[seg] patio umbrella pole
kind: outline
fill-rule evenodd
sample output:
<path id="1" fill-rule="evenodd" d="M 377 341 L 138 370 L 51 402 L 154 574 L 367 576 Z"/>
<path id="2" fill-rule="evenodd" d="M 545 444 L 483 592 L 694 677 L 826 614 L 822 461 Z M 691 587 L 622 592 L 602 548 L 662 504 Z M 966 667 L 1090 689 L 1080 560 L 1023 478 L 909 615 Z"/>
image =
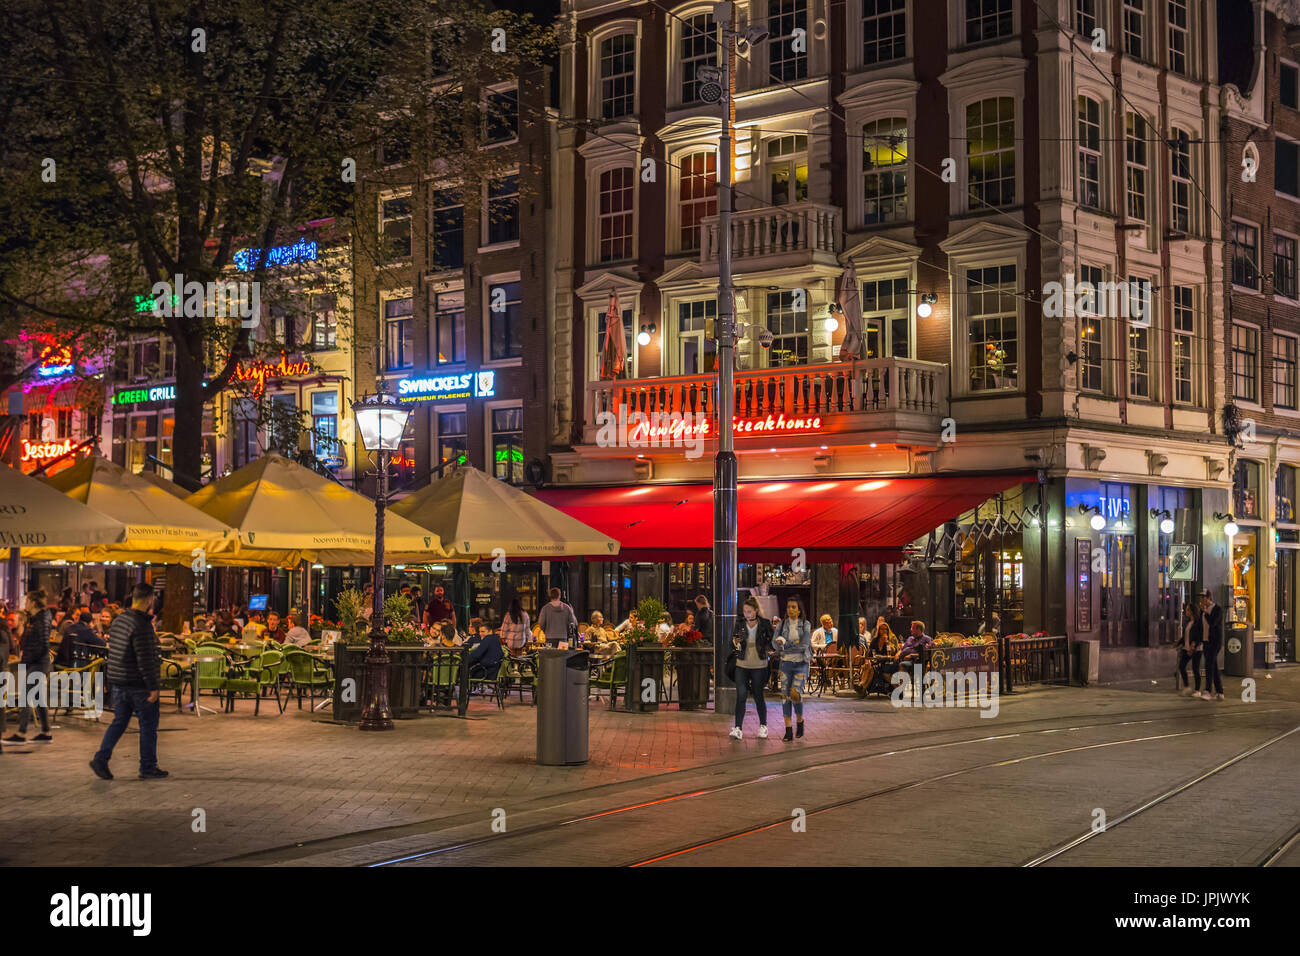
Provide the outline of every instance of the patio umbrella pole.
<path id="1" fill-rule="evenodd" d="M 390 659 L 387 654 L 383 627 L 384 579 L 384 539 L 387 484 L 388 452 L 382 449 L 377 452 L 378 460 L 376 507 L 375 558 L 373 585 L 373 598 L 369 649 L 365 659 L 365 703 L 359 727 L 364 731 L 394 730 L 388 693 Z"/>

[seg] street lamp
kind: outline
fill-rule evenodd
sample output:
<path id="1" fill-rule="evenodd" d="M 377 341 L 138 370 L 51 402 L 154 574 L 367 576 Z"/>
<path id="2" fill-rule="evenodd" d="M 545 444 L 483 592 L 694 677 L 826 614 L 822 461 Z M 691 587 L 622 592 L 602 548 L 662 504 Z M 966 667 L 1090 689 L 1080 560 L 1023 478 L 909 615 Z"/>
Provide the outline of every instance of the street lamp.
<path id="1" fill-rule="evenodd" d="M 353 401 L 352 406 L 363 446 L 368 451 L 377 453 L 376 522 L 374 579 L 370 642 L 365 660 L 363 697 L 364 704 L 360 726 L 361 730 L 394 730 L 388 696 L 389 658 L 386 652 L 383 616 L 384 590 L 384 535 L 389 453 L 399 450 L 410 411 L 385 391 L 381 380 L 378 393 Z"/>

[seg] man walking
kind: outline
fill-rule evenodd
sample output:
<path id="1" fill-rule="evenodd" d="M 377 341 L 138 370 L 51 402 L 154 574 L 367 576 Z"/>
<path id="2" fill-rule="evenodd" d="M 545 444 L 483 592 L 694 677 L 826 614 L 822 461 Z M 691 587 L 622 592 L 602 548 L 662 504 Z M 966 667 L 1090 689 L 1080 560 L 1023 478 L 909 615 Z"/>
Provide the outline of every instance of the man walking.
<path id="1" fill-rule="evenodd" d="M 1223 642 L 1223 609 L 1215 602 L 1211 590 L 1207 588 L 1203 592 L 1201 599 L 1201 633 L 1204 644 L 1204 660 L 1206 672 L 1205 689 L 1200 695 L 1203 700 L 1224 699 L 1219 661 L 1219 655 Z M 1211 684 L 1213 684 L 1214 699 L 1211 696 Z"/>
<path id="2" fill-rule="evenodd" d="M 100 748 L 90 762 L 91 769 L 103 780 L 114 779 L 108 765 L 114 748 L 128 726 L 132 714 L 136 715 L 139 727 L 141 779 L 166 778 L 169 772 L 158 768 L 156 754 L 159 717 L 160 657 L 158 641 L 149 612 L 154 594 L 153 586 L 142 582 L 133 587 L 131 608 L 118 615 L 111 624 L 107 668 L 113 691 L 114 719 L 105 732 Z"/>
<path id="3" fill-rule="evenodd" d="M 561 600 L 561 589 L 551 588 L 549 594 L 550 600 L 539 613 L 538 622 L 548 644 L 553 648 L 568 638 L 570 623 L 576 631 L 577 625 L 576 616 L 571 606 Z"/>

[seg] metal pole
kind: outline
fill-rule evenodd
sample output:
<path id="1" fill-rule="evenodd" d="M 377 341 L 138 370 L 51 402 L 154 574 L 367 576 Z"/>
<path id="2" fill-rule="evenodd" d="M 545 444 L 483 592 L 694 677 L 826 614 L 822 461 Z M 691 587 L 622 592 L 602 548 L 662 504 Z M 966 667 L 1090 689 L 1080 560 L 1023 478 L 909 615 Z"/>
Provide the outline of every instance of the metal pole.
<path id="1" fill-rule="evenodd" d="M 365 660 L 365 700 L 360 726 L 363 731 L 394 730 L 388 694 L 390 659 L 386 651 L 386 637 L 383 627 L 384 581 L 384 539 L 387 484 L 388 452 L 381 449 L 378 453 L 378 473 L 377 477 L 375 555 L 370 644 Z"/>
<path id="2" fill-rule="evenodd" d="M 732 237 L 731 228 L 732 203 L 730 113 L 733 87 L 731 45 L 734 40 L 729 3 L 728 12 L 722 28 L 721 61 L 723 87 L 718 173 L 719 284 L 717 368 L 718 377 L 716 398 L 718 450 L 715 458 L 713 588 L 716 605 L 714 636 L 715 658 L 715 712 L 734 712 L 736 686 L 725 686 L 724 662 L 728 654 L 736 618 L 737 580 L 737 495 L 738 463 L 734 450 L 733 426 L 735 317 L 731 270 Z"/>

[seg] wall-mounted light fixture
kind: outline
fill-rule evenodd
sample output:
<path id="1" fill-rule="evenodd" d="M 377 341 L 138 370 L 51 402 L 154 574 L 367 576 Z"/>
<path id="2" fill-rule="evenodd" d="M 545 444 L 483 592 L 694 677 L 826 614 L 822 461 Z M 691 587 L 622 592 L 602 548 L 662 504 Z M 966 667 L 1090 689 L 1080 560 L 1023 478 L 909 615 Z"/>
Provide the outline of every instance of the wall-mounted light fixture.
<path id="1" fill-rule="evenodd" d="M 1166 509 L 1150 509 L 1150 516 L 1153 518 L 1161 518 L 1158 525 L 1160 533 L 1167 535 L 1172 534 L 1175 528 L 1175 525 L 1170 511 Z"/>
<path id="2" fill-rule="evenodd" d="M 1106 518 L 1103 516 L 1101 507 L 1098 505 L 1079 504 L 1078 508 L 1080 513 L 1086 515 L 1091 514 L 1089 521 L 1089 526 L 1096 531 L 1102 531 L 1106 526 Z"/>
<path id="3" fill-rule="evenodd" d="M 641 325 L 637 338 L 637 344 L 643 347 L 650 345 L 651 337 L 656 331 L 656 323 L 650 323 Z"/>
<path id="4" fill-rule="evenodd" d="M 1225 521 L 1223 528 L 1224 533 L 1230 541 L 1237 535 L 1240 529 L 1230 513 L 1214 513 L 1214 519 Z"/>
<path id="5" fill-rule="evenodd" d="M 933 307 L 937 302 L 938 298 L 937 293 L 919 293 L 919 299 L 916 311 L 917 316 L 921 318 L 928 318 L 932 313 Z"/>

